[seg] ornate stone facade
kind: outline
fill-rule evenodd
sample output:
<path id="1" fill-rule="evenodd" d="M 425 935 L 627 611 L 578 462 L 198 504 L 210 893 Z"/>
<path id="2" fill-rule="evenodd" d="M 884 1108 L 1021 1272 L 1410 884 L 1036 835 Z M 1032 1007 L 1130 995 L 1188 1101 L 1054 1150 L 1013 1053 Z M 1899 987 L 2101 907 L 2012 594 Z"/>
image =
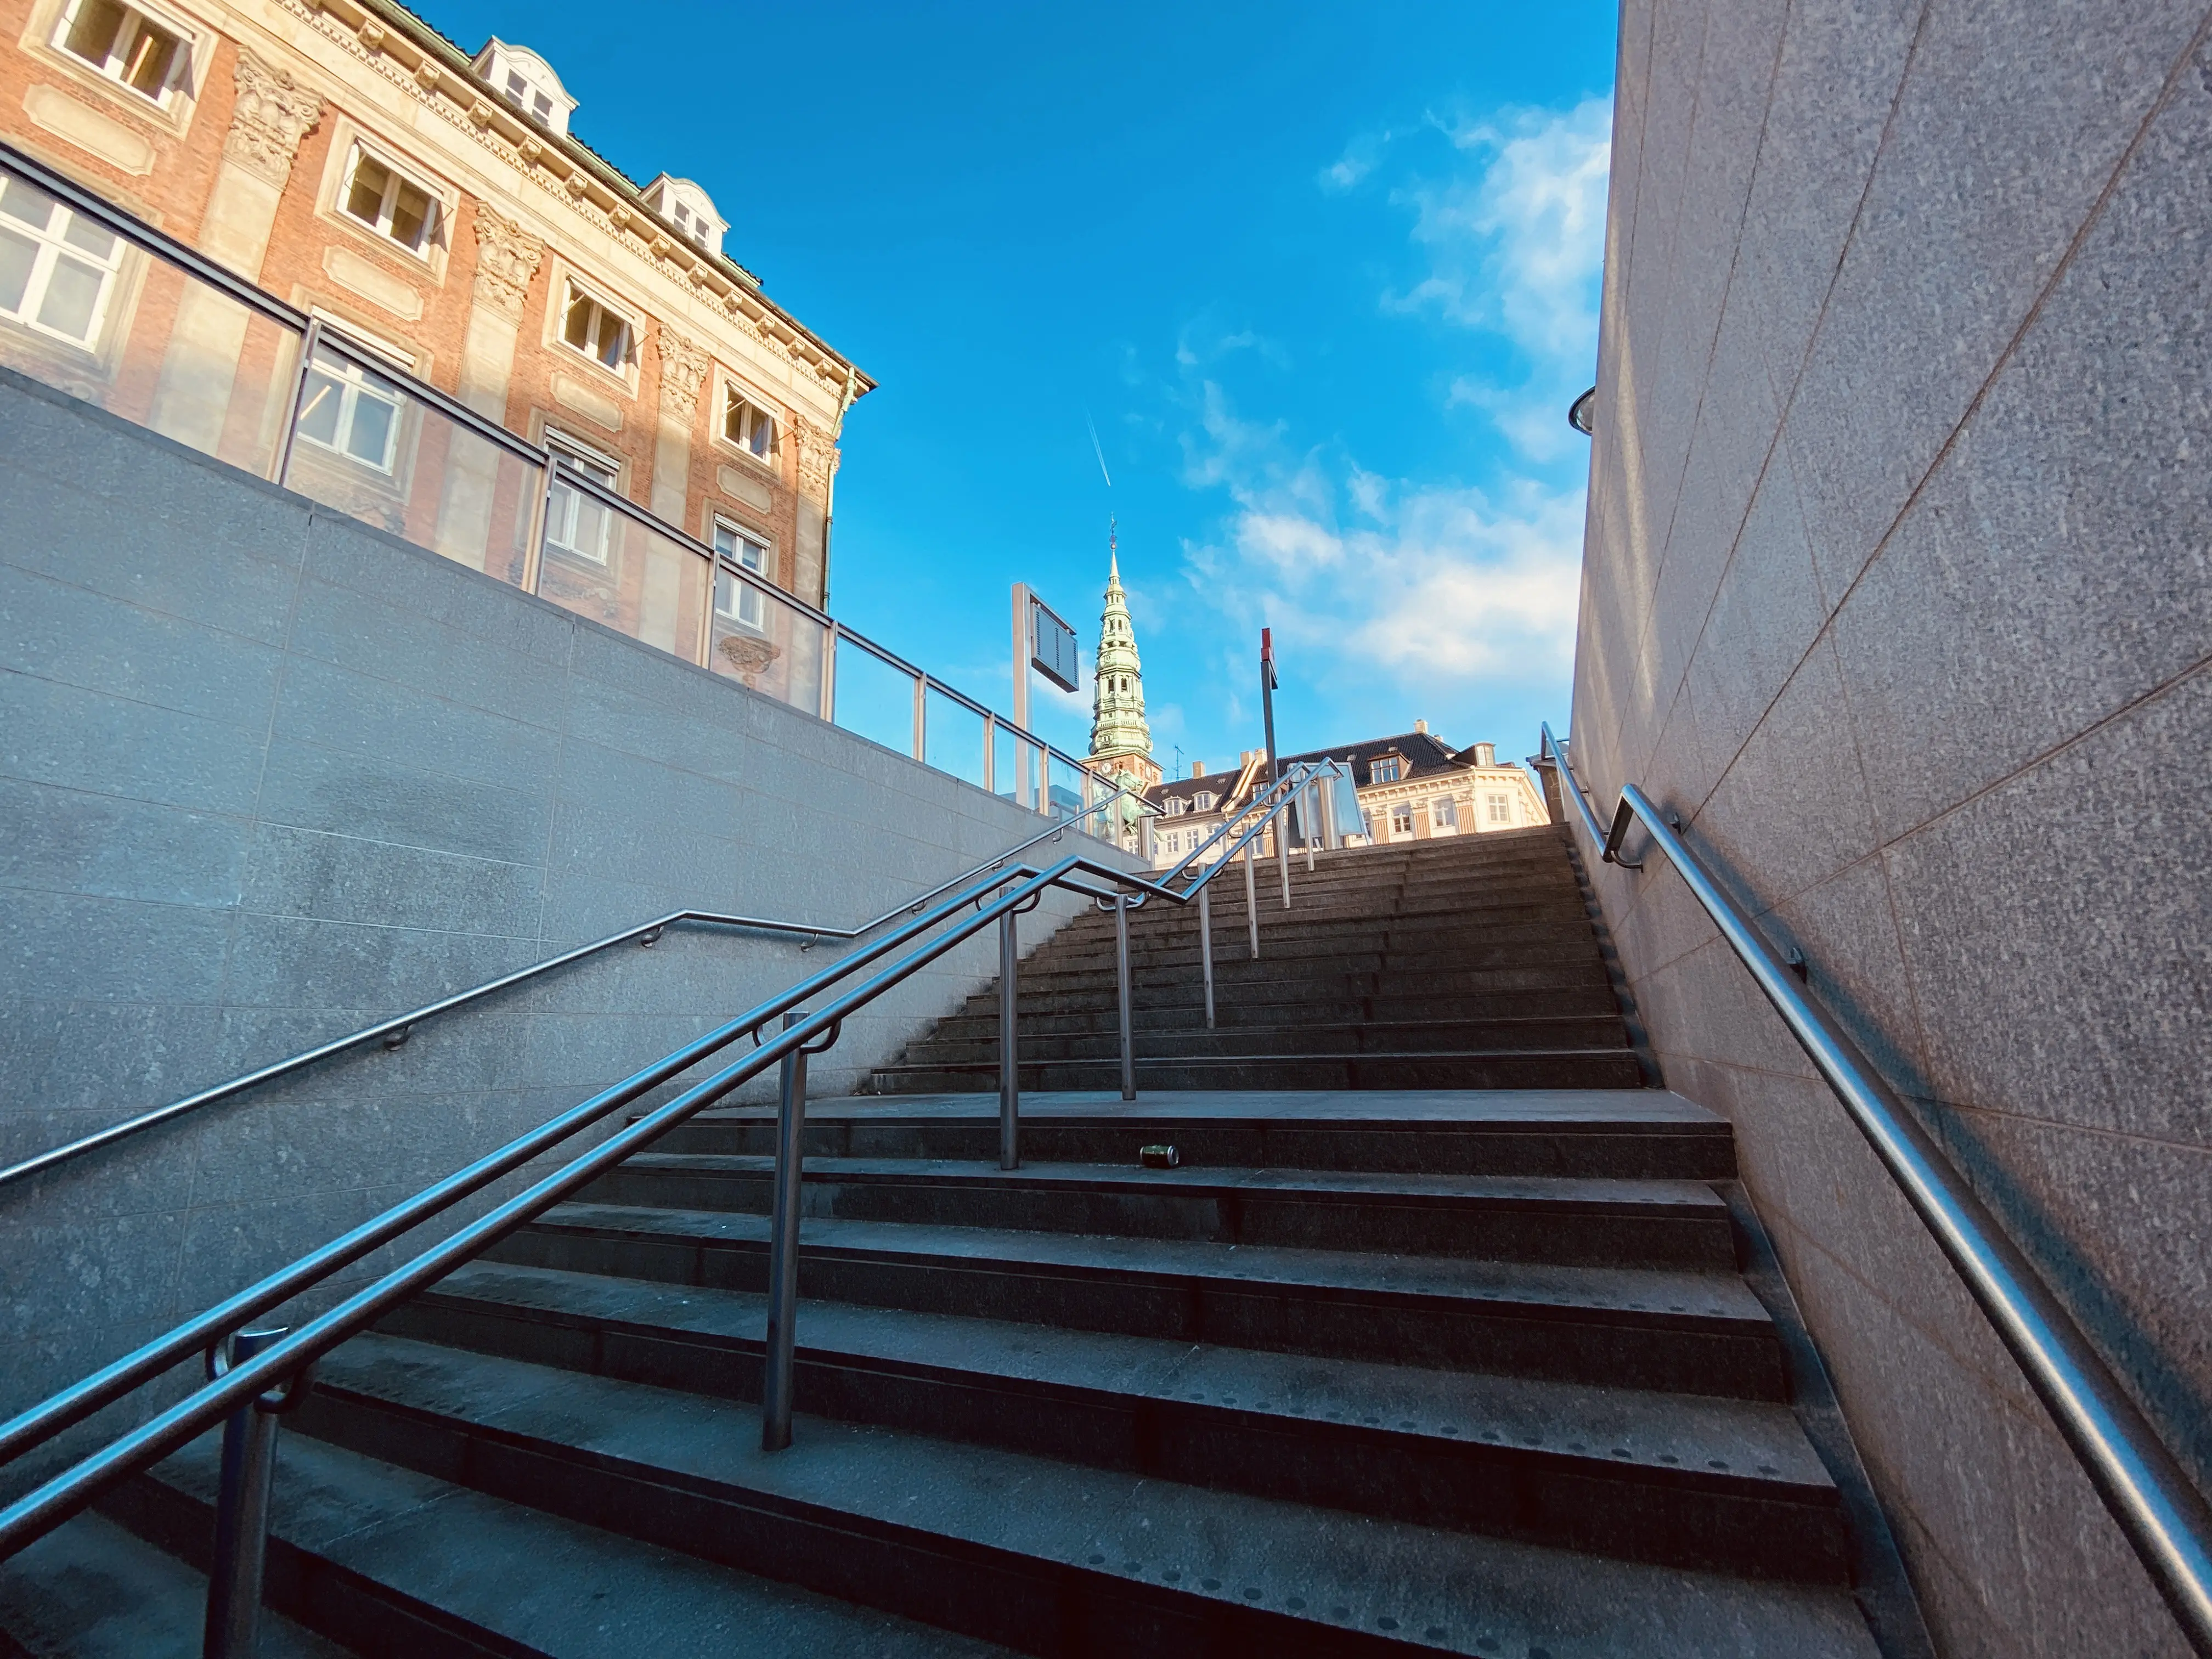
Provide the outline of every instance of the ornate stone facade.
<path id="1" fill-rule="evenodd" d="M 267 66 L 250 52 L 240 51 L 234 70 L 237 94 L 233 119 L 224 141 L 225 156 L 280 190 L 285 185 L 303 137 L 317 125 L 322 110 L 321 100 L 300 87 L 291 74 Z"/>
<path id="2" fill-rule="evenodd" d="M 664 407 L 689 419 L 696 407 L 699 395 L 712 362 L 705 349 L 690 339 L 664 325 L 657 341 L 661 366 L 661 398 Z"/>
<path id="3" fill-rule="evenodd" d="M 546 244 L 525 232 L 519 224 L 484 204 L 477 212 L 475 230 L 478 255 L 474 289 L 476 298 L 510 319 L 520 320 L 531 282 L 545 255 Z"/>

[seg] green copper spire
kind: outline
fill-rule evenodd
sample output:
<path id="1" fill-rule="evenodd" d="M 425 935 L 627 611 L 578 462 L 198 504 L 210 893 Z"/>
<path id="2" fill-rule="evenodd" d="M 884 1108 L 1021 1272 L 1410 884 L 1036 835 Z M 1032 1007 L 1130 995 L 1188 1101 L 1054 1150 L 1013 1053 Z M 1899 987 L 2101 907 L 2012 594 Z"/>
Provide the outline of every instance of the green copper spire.
<path id="1" fill-rule="evenodd" d="M 1091 741 L 1091 756 L 1102 759 L 1127 756 L 1141 757 L 1151 770 L 1152 738 L 1146 717 L 1140 662 L 1118 569 L 1117 535 L 1109 529 L 1109 577 L 1102 617 L 1094 678 L 1094 721 Z"/>

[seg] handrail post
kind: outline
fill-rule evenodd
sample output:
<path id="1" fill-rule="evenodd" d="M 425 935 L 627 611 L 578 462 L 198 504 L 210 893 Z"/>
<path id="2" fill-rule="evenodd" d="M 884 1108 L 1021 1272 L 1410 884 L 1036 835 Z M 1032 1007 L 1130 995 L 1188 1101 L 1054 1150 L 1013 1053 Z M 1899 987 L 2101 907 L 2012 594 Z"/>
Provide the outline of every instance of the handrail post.
<path id="1" fill-rule="evenodd" d="M 1210 1030 L 1216 1027 L 1215 998 L 1210 906 L 1210 883 L 1200 886 L 1199 891 L 1199 918 L 1206 1028 Z"/>
<path id="2" fill-rule="evenodd" d="M 1009 910 L 1000 920 L 1000 1168 L 1010 1171 L 1020 1167 L 1018 1136 L 1018 939 L 1015 912 Z"/>
<path id="3" fill-rule="evenodd" d="M 917 675 L 915 681 L 912 726 L 912 757 L 919 763 L 926 760 L 926 700 L 929 682 L 927 675 Z"/>
<path id="4" fill-rule="evenodd" d="M 1130 957 L 1127 893 L 1117 893 L 1115 902 L 1121 1072 L 1121 1097 L 1125 1103 L 1136 1100 L 1133 1064 L 1133 1001 Z"/>
<path id="5" fill-rule="evenodd" d="M 823 652 L 819 694 L 819 718 L 826 723 L 835 723 L 837 647 L 842 627 L 833 620 L 823 633 Z"/>
<path id="6" fill-rule="evenodd" d="M 1243 866 L 1245 895 L 1247 908 L 1250 957 L 1256 961 L 1260 956 L 1255 869 L 1255 848 L 1249 841 L 1244 848 Z"/>
<path id="7" fill-rule="evenodd" d="M 209 1576 L 203 1649 L 204 1659 L 255 1659 L 262 1606 L 268 1522 L 281 1408 L 258 1396 L 240 1407 L 225 1422 L 215 1523 L 214 1555 Z M 288 1334 L 288 1327 L 240 1329 L 231 1340 L 229 1364 L 242 1364 Z"/>
<path id="8" fill-rule="evenodd" d="M 313 318 L 301 337 L 301 349 L 288 399 L 284 427 L 272 463 L 271 482 L 284 488 L 304 396 L 304 389 L 323 326 L 320 318 Z"/>
<path id="9" fill-rule="evenodd" d="M 1275 844 L 1281 889 L 1283 908 L 1289 909 L 1291 904 L 1286 830 L 1288 823 L 1288 810 L 1276 816 L 1272 830 Z"/>
<path id="10" fill-rule="evenodd" d="M 983 717 L 982 787 L 986 793 L 996 795 L 994 772 L 996 716 L 987 710 Z"/>
<path id="11" fill-rule="evenodd" d="M 807 1056 L 802 1045 L 784 1056 L 781 1065 L 774 1168 L 768 1310 L 762 1392 L 763 1411 L 762 1443 L 764 1451 L 781 1450 L 791 1444 L 799 1223 Z M 785 1012 L 782 1026 L 787 1031 L 807 1016 L 796 1007 Z"/>

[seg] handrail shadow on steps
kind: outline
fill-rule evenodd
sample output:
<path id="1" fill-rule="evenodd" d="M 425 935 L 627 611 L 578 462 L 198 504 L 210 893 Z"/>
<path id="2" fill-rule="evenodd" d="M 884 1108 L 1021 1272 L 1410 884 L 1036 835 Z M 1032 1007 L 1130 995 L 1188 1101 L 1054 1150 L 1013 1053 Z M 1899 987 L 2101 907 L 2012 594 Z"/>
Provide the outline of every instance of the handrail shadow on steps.
<path id="1" fill-rule="evenodd" d="M 1639 820 L 1808 1055 L 1928 1229 L 2027 1377 L 2197 1651 L 2212 1659 L 2212 1510 L 2063 1306 L 1948 1158 L 1855 1043 L 1799 984 L 1794 970 L 1685 842 L 1679 817 L 1662 811 L 1634 784 L 1625 784 L 1609 830 L 1604 830 L 1577 778 L 1568 745 L 1542 725 L 1537 763 L 1556 769 L 1556 781 L 1605 862 L 1634 872 L 1645 866 L 1621 857 L 1623 839 Z"/>

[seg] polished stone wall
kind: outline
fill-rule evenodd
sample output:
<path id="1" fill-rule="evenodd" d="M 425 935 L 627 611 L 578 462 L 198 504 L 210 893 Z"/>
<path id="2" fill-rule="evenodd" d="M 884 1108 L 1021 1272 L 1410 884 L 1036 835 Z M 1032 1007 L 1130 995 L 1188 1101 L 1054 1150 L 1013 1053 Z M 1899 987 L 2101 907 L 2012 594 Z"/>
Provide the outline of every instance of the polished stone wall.
<path id="1" fill-rule="evenodd" d="M 1642 782 L 1781 945 L 1803 950 L 1814 992 L 1859 1037 L 2069 1304 L 2200 1482 L 2212 1474 L 2212 826 L 2205 780 L 2212 712 L 2212 61 L 2204 1 L 1847 0 L 1827 5 L 1626 0 L 1623 12 L 1596 422 L 1572 731 L 1585 781 L 1607 810 L 1623 781 Z M 2036 1400 L 1876 1162 L 1675 878 L 1657 858 L 1641 876 L 1595 865 L 1595 885 L 1668 1083 L 1735 1121 L 1746 1172 L 1887 1505 L 1940 1650 L 1956 1656 L 2184 1655 L 2187 1647 Z"/>
<path id="2" fill-rule="evenodd" d="M 854 925 L 1037 832 L 1032 812 L 0 370 L 0 1164 L 678 908 Z M 0 1412 L 15 1409 L 833 960 L 837 949 L 722 929 L 677 928 L 648 951 L 626 945 L 475 1009 L 422 1024 L 398 1050 L 366 1049 L 0 1193 Z M 812 1068 L 815 1094 L 835 1094 L 995 973 L 994 935 L 963 946 L 858 1017 Z M 1022 926 L 1033 947 L 1073 908 L 1059 898 Z"/>

